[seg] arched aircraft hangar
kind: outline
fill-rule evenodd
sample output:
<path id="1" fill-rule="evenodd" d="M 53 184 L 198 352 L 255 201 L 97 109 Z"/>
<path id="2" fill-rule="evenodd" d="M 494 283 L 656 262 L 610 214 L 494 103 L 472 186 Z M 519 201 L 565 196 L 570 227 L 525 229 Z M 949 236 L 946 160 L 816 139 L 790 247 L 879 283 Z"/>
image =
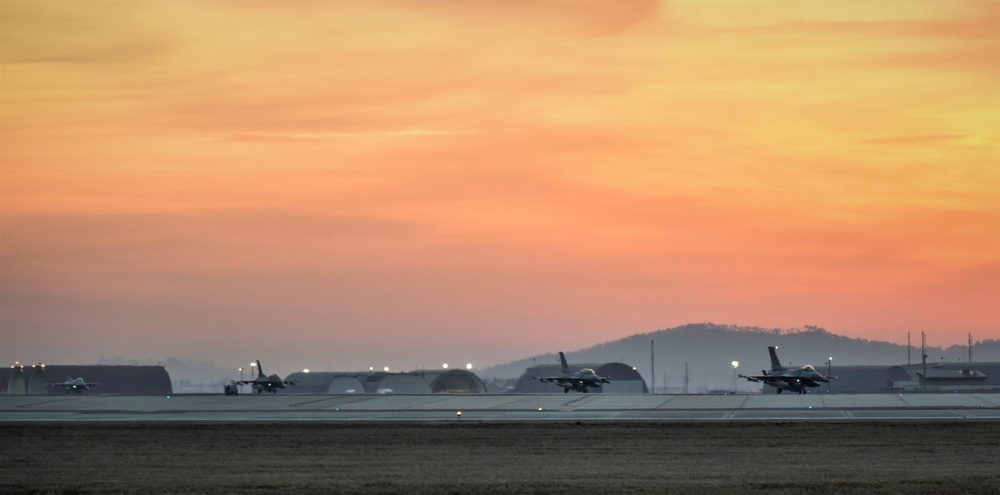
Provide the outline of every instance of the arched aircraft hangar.
<path id="1" fill-rule="evenodd" d="M 58 385 L 70 378 L 82 378 L 89 383 L 100 383 L 84 393 L 95 395 L 171 395 L 172 387 L 168 371 L 162 366 L 94 365 L 42 365 L 38 364 L 0 368 L 0 394 L 11 395 L 62 395 L 67 392 Z"/>
<path id="2" fill-rule="evenodd" d="M 634 367 L 620 362 L 600 364 L 570 364 L 571 370 L 575 371 L 585 368 L 593 369 L 598 376 L 608 377 L 610 382 L 602 385 L 600 389 L 591 389 L 588 393 L 626 393 L 630 394 L 643 393 L 650 393 L 644 380 Z M 563 388 L 553 384 L 541 382 L 533 377 L 556 377 L 562 372 L 561 365 L 545 364 L 529 368 L 518 378 L 511 393 L 563 393 Z"/>
<path id="3" fill-rule="evenodd" d="M 285 394 L 367 394 L 386 393 L 409 394 L 458 393 L 471 393 L 475 394 L 486 393 L 485 385 L 476 375 L 466 370 L 453 369 L 449 370 L 422 370 L 400 373 L 378 372 L 298 372 L 288 375 L 284 380 L 296 383 L 278 391 Z"/>

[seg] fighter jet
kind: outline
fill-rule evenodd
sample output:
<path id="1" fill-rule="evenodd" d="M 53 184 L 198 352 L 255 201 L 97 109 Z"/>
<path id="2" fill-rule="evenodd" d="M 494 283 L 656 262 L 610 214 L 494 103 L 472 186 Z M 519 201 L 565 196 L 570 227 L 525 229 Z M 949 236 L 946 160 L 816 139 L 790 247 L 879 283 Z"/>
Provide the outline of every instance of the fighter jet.
<path id="1" fill-rule="evenodd" d="M 762 382 L 766 385 L 776 387 L 778 395 L 784 390 L 790 390 L 802 394 L 806 393 L 805 387 L 819 387 L 821 382 L 826 382 L 837 377 L 821 375 L 812 365 L 805 365 L 795 369 L 786 367 L 781 364 L 776 354 L 777 346 L 768 346 L 772 365 L 771 371 L 762 370 L 762 375 L 750 376 L 740 374 L 739 377 L 744 378 L 751 382 Z"/>
<path id="2" fill-rule="evenodd" d="M 90 390 L 90 387 L 98 386 L 101 383 L 91 383 L 87 382 L 82 378 L 77 378 L 67 377 L 67 381 L 60 383 L 48 383 L 47 385 L 51 387 L 57 386 L 62 387 L 67 395 L 70 391 L 74 391 L 80 395 L 85 390 Z"/>
<path id="3" fill-rule="evenodd" d="M 286 385 L 295 385 L 294 381 L 284 381 L 276 374 L 265 376 L 259 360 L 256 360 L 257 365 L 258 375 L 254 380 L 245 380 L 234 382 L 236 383 L 252 385 L 252 389 L 258 393 L 258 394 L 267 391 L 272 393 L 276 393 L 277 389 L 284 389 Z"/>
<path id="4" fill-rule="evenodd" d="M 564 388 L 564 393 L 568 393 L 571 390 L 587 393 L 589 388 L 600 388 L 602 383 L 609 383 L 609 378 L 598 376 L 594 370 L 587 368 L 582 369 L 576 372 L 570 370 L 563 352 L 559 352 L 560 359 L 562 368 L 562 372 L 557 376 L 553 377 L 531 377 L 543 382 L 550 383 L 554 383 Z"/>

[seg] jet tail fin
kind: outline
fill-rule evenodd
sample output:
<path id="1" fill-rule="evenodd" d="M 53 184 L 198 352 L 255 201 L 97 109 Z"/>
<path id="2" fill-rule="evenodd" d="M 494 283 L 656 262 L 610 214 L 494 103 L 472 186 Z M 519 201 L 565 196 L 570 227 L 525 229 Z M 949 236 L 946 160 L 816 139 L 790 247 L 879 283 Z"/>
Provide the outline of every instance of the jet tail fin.
<path id="1" fill-rule="evenodd" d="M 562 370 L 563 373 L 567 373 L 571 372 L 565 357 L 564 353 L 560 351 L 559 353 Z"/>
<path id="2" fill-rule="evenodd" d="M 776 353 L 777 346 L 769 346 L 768 348 L 770 356 L 772 366 L 772 370 L 785 370 L 786 368 L 781 365 L 780 361 L 777 356 Z"/>
<path id="3" fill-rule="evenodd" d="M 258 375 L 260 377 L 264 377 L 266 376 L 263 371 L 261 364 L 259 360 L 256 360 L 257 365 Z"/>

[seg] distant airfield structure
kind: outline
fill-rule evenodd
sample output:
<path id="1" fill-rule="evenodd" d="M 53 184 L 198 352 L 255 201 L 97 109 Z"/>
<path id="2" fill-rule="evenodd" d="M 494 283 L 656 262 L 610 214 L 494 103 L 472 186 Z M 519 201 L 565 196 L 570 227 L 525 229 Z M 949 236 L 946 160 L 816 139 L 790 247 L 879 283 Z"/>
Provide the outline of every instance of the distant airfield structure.
<path id="1" fill-rule="evenodd" d="M 296 381 L 296 386 L 281 390 L 278 394 L 428 394 L 451 393 L 466 394 L 507 393 L 534 394 L 563 393 L 560 387 L 540 382 L 531 377 L 559 374 L 560 365 L 546 364 L 528 368 L 511 386 L 501 389 L 492 384 L 488 385 L 472 372 L 462 369 L 423 370 L 394 373 L 378 371 L 350 372 L 298 372 L 290 374 L 286 379 Z M 933 364 L 885 365 L 834 365 L 830 374 L 838 377 L 825 386 L 809 390 L 811 394 L 945 393 L 975 393 L 1000 391 L 1000 362 L 943 362 Z M 83 392 L 83 395 L 169 395 L 173 393 L 170 376 L 163 366 L 114 366 L 21 365 L 0 368 L 0 395 L 66 395 L 61 388 L 47 385 L 64 381 L 69 377 L 81 377 L 90 382 L 100 382 L 100 386 Z M 631 394 L 650 393 L 645 381 L 634 367 L 621 363 L 589 364 L 576 362 L 575 367 L 588 367 L 612 380 L 590 393 L 620 393 Z M 760 393 L 775 393 L 774 387 L 762 387 Z"/>
<path id="2" fill-rule="evenodd" d="M 163 366 L 124 366 L 84 365 L 17 365 L 0 369 L 0 395 L 64 395 L 65 391 L 59 387 L 51 387 L 47 384 L 63 382 L 69 377 L 82 377 L 88 382 L 100 382 L 101 387 L 83 392 L 87 395 L 106 395 L 110 394 L 123 395 L 171 395 L 172 389 L 169 375 Z"/>
<path id="3" fill-rule="evenodd" d="M 379 371 L 353 372 L 298 372 L 288 375 L 284 380 L 296 382 L 295 386 L 280 390 L 278 394 L 376 394 L 380 393 L 409 394 L 462 393 L 482 394 L 487 392 L 484 383 L 472 372 L 460 369 L 442 369 L 440 370 L 423 370 L 395 373 Z"/>
<path id="4" fill-rule="evenodd" d="M 871 393 L 971 393 L 1000 391 L 1000 362 L 979 362 L 973 363 L 964 362 L 960 363 L 940 363 L 927 367 L 926 375 L 922 364 L 886 366 L 882 365 L 866 366 L 833 366 L 831 374 L 837 378 L 819 388 L 808 390 L 813 394 L 838 393 L 860 394 Z M 776 392 L 774 388 L 765 386 L 761 392 L 771 394 Z"/>
<path id="5" fill-rule="evenodd" d="M 606 376 L 610 381 L 597 389 L 592 389 L 589 393 L 625 393 L 630 394 L 649 393 L 646 383 L 635 367 L 618 362 L 593 364 L 572 363 L 572 369 L 590 368 L 599 376 Z M 544 383 L 532 378 L 538 376 L 557 376 L 561 371 L 561 366 L 556 364 L 543 364 L 528 368 L 517 380 L 509 392 L 518 394 L 529 393 L 563 393 L 563 389 L 550 383 Z"/>
<path id="6" fill-rule="evenodd" d="M 284 379 L 295 382 L 296 386 L 280 390 L 278 394 L 427 394 L 450 393 L 468 394 L 501 393 L 562 393 L 564 389 L 532 379 L 532 375 L 558 374 L 561 370 L 560 365 L 539 365 L 527 369 L 514 385 L 506 390 L 499 390 L 487 385 L 473 372 L 461 369 L 440 369 L 393 373 L 380 371 L 342 372 L 294 372 Z M 574 367 L 590 367 L 600 375 L 609 377 L 611 382 L 590 393 L 649 393 L 644 380 L 634 367 L 623 363 L 606 363 L 602 364 L 574 364 Z"/>

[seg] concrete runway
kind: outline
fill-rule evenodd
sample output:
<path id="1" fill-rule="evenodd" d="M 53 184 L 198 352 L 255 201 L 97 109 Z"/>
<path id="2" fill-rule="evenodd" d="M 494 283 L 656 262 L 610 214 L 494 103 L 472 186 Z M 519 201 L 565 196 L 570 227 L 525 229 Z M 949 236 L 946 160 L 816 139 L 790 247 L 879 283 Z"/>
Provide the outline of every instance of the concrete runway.
<path id="1" fill-rule="evenodd" d="M 808 421 L 834 422 L 859 421 L 1000 421 L 1000 394 L 963 394 L 727 395 L 622 395 L 616 394 L 460 395 L 222 395 L 134 396 L 71 395 L 63 396 L 0 396 L 0 423 L 192 423 L 360 423 L 520 422 L 769 422 Z"/>

